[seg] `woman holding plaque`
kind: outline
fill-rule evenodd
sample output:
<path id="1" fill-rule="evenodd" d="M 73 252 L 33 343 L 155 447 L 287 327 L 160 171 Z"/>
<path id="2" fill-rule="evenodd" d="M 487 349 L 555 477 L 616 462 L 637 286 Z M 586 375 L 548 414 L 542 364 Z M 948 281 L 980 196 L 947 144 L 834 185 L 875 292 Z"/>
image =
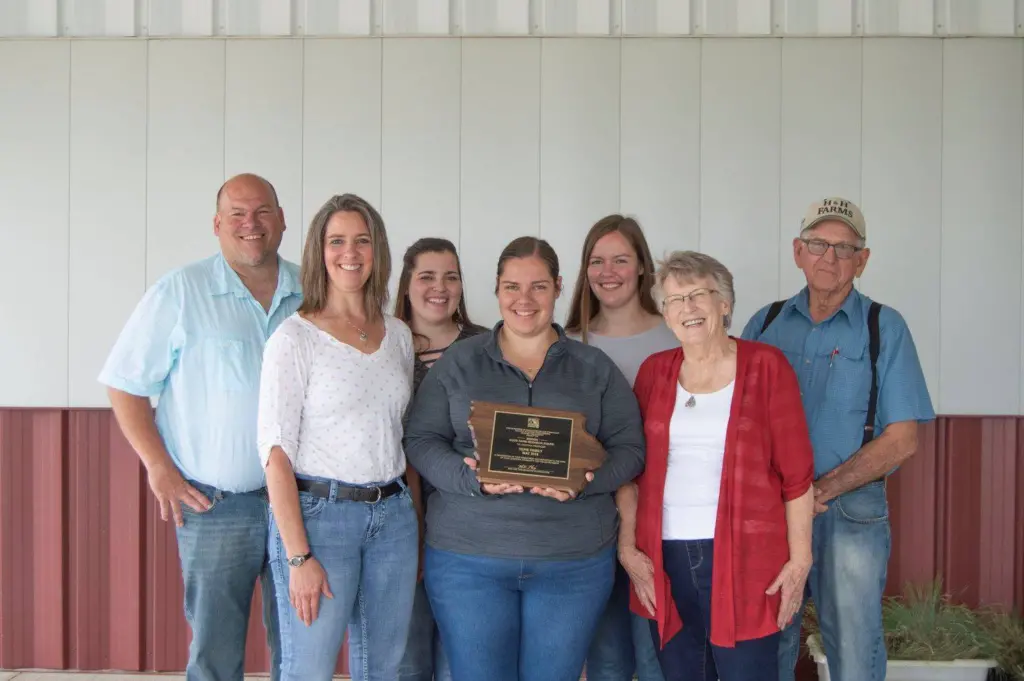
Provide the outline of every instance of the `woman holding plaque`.
<path id="1" fill-rule="evenodd" d="M 566 325 L 568 336 L 603 350 L 632 384 L 642 362 L 653 353 L 677 346 L 678 342 L 659 312 L 651 293 L 655 269 L 647 242 L 639 225 L 634 219 L 611 214 L 595 223 L 585 238 L 579 272 Z M 623 681 L 638 676 L 640 681 L 662 681 L 662 675 L 646 618 L 630 612 L 630 580 L 621 563 L 617 563 L 615 585 L 590 647 L 586 665 L 588 681 Z M 618 494 L 633 494 L 632 488 L 627 487 Z"/>
<path id="2" fill-rule="evenodd" d="M 665 321 L 678 339 L 679 347 L 652 355 L 641 366 L 634 386 L 643 414 L 647 446 L 646 469 L 637 481 L 639 498 L 622 494 L 622 534 L 619 554 L 634 584 L 633 610 L 650 618 L 665 680 L 771 681 L 777 678 L 780 631 L 800 608 L 811 563 L 813 456 L 796 376 L 785 356 L 774 347 L 729 336 L 734 300 L 732 275 L 720 262 L 704 254 L 677 251 L 657 270 L 655 290 Z"/>
<path id="3" fill-rule="evenodd" d="M 605 353 L 573 340 L 552 319 L 561 284 L 557 256 L 548 243 L 530 236 L 513 240 L 499 256 L 495 290 L 502 319 L 488 332 L 460 342 L 444 353 L 424 379 L 414 400 L 404 444 L 410 462 L 435 489 L 428 504 L 424 580 L 455 681 L 578 681 L 592 636 L 613 584 L 616 541 L 616 509 L 612 493 L 643 470 L 644 448 L 640 412 L 627 380 Z M 579 472 L 581 494 L 550 477 L 551 483 L 517 484 L 515 472 L 498 482 L 481 483 L 476 473 L 480 454 L 490 457 L 490 433 L 470 430 L 471 402 L 503 403 L 507 413 L 529 414 L 537 408 L 582 413 L 586 423 L 575 422 L 571 450 L 574 456 L 604 455 L 603 463 L 584 479 Z M 524 437 L 541 441 L 548 458 L 536 461 L 538 471 L 570 452 L 549 430 L 561 422 L 553 417 L 539 425 L 524 417 Z M 525 447 L 519 458 L 530 458 Z"/>
<path id="4" fill-rule="evenodd" d="M 460 261 L 454 244 L 445 238 L 421 238 L 405 251 L 398 284 L 394 316 L 407 324 L 412 331 L 416 354 L 413 387 L 414 394 L 431 366 L 452 344 L 488 330 L 470 321 L 463 291 L 463 281 Z M 451 681 L 451 675 L 422 580 L 418 580 L 407 644 L 397 677 L 399 681 Z M 428 484 L 424 489 L 419 475 L 411 465 L 407 470 L 407 477 L 421 521 L 428 496 L 433 490 Z"/>
<path id="5" fill-rule="evenodd" d="M 344 195 L 330 198 L 312 219 L 302 260 L 303 303 L 296 314 L 284 321 L 270 337 L 264 351 L 258 411 L 258 452 L 265 469 L 272 512 L 268 553 L 276 589 L 282 649 L 282 681 L 327 681 L 333 677 L 346 628 L 359 632 L 358 644 L 349 649 L 353 679 L 395 679 L 403 651 L 393 643 L 406 640 L 416 584 L 418 528 L 412 497 L 403 478 L 406 462 L 402 447 L 403 417 L 412 394 L 413 337 L 405 323 L 384 312 L 391 259 L 385 227 L 379 212 L 358 196 Z"/>

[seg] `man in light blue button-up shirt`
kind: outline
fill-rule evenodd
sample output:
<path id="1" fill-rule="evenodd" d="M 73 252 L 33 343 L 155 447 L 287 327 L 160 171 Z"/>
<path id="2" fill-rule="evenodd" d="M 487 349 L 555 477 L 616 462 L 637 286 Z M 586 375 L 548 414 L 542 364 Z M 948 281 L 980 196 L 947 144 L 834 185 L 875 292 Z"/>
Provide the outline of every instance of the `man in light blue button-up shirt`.
<path id="1" fill-rule="evenodd" d="M 275 600 L 266 551 L 269 511 L 256 444 L 258 389 L 264 343 L 281 322 L 295 312 L 302 300 L 298 267 L 277 255 L 286 223 L 273 187 L 261 177 L 246 174 L 232 178 L 218 191 L 214 227 L 221 252 L 166 274 L 146 292 L 114 345 L 98 379 L 106 386 L 119 425 L 147 469 L 148 479 L 164 520 L 174 517 L 185 590 L 185 614 L 193 634 L 186 676 L 189 681 L 241 681 L 251 600 L 258 577 L 261 583 L 273 679 L 278 678 L 280 664 Z M 155 415 L 149 399 L 158 398 Z"/>
<path id="2" fill-rule="evenodd" d="M 869 322 L 872 301 L 853 287 L 854 279 L 862 274 L 869 258 L 864 217 L 855 203 L 841 198 L 827 198 L 810 206 L 793 245 L 796 264 L 805 274 L 807 286 L 774 310 L 776 317 L 768 319 L 770 306 L 761 309 L 747 324 L 742 337 L 774 345 L 784 351 L 798 376 L 815 456 L 816 515 L 813 527 L 813 565 L 807 581 L 809 595 L 814 599 L 832 681 L 884 681 L 887 661 L 880 615 L 891 542 L 885 478 L 916 451 L 918 424 L 935 416 L 912 336 L 900 312 L 883 305 L 878 314 L 877 404 L 874 419 L 868 418 L 872 379 Z M 779 654 L 779 681 L 792 681 L 800 644 L 800 616 L 783 633 Z"/>

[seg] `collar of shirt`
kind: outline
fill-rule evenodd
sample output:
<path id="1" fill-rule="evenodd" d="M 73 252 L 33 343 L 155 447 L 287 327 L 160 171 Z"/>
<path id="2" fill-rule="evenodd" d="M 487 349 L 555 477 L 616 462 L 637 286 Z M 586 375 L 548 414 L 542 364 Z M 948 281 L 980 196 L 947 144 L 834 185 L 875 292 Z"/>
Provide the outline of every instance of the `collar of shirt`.
<path id="1" fill-rule="evenodd" d="M 830 317 L 818 323 L 814 322 L 809 309 L 809 288 L 805 287 L 791 298 L 787 300 L 780 312 L 780 316 L 796 312 L 803 316 L 809 323 L 811 327 L 820 325 L 832 326 L 834 322 L 845 322 L 843 331 L 857 331 L 860 340 L 865 340 L 867 336 L 865 310 L 865 297 L 855 288 L 851 289 L 843 303 Z"/>
<path id="2" fill-rule="evenodd" d="M 252 294 L 220 252 L 214 258 L 212 273 L 210 295 L 214 296 L 232 294 L 240 298 L 253 298 Z M 274 297 L 271 307 L 271 316 L 281 300 L 291 295 L 301 294 L 301 286 L 297 277 L 286 264 L 284 260 L 278 254 L 278 279 Z"/>
<path id="3" fill-rule="evenodd" d="M 498 321 L 488 334 L 488 338 L 485 347 L 486 353 L 495 361 L 501 363 L 505 362 L 498 340 L 498 335 L 504 323 L 503 321 Z M 547 357 L 555 357 L 564 353 L 569 340 L 563 327 L 552 321 L 551 326 L 556 330 L 558 337 L 548 351 Z"/>

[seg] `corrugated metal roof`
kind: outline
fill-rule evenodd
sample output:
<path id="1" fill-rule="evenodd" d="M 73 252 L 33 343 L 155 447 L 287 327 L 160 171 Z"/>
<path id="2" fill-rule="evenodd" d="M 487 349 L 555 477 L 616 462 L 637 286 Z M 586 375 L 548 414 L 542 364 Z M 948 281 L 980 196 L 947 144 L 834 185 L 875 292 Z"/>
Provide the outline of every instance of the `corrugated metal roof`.
<path id="1" fill-rule="evenodd" d="M 0 5 L 0 36 L 35 37 L 89 36 L 178 36 L 427 35 L 560 35 L 617 36 L 624 35 L 755 35 L 816 36 L 873 35 L 930 36 L 1010 36 L 1022 34 L 1014 0 L 454 0 L 183 0 L 4 0 Z"/>

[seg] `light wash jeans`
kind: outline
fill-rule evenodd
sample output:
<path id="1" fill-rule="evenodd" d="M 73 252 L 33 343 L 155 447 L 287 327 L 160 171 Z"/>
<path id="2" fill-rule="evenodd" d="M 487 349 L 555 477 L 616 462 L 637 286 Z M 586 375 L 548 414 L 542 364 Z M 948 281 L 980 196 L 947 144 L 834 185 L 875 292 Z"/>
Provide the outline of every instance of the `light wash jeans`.
<path id="1" fill-rule="evenodd" d="M 289 601 L 290 568 L 277 525 L 271 516 L 270 541 L 270 560 L 276 587 L 282 646 L 281 681 L 329 681 L 334 673 L 346 630 L 350 632 L 349 667 L 353 681 L 394 681 L 403 652 L 403 646 L 396 643 L 406 640 L 411 615 L 418 563 L 418 523 L 409 492 L 402 482 L 403 490 L 376 503 L 336 500 L 338 482 L 316 479 L 331 483 L 330 499 L 318 497 L 306 492 L 299 492 L 299 501 L 311 552 L 324 568 L 333 598 L 321 597 L 318 618 L 307 628 Z"/>
<path id="2" fill-rule="evenodd" d="M 828 503 L 829 509 L 814 519 L 812 544 L 814 563 L 807 582 L 807 595 L 814 601 L 832 681 L 885 681 L 887 658 L 883 636 L 881 607 L 891 548 L 891 538 L 885 482 L 880 480 L 851 491 Z M 796 664 L 799 654 L 802 612 L 784 632 L 779 650 L 779 681 L 794 681 Z"/>
<path id="3" fill-rule="evenodd" d="M 616 560 L 616 577 L 612 592 L 602 616 L 590 647 L 586 664 L 586 681 L 632 681 L 635 672 L 640 681 L 664 681 L 648 620 L 630 611 L 630 595 L 632 588 L 628 574 Z"/>
<path id="4" fill-rule="evenodd" d="M 191 484 L 212 502 L 212 507 L 204 512 L 196 512 L 183 505 L 184 526 L 176 529 L 179 556 L 183 573 L 185 617 L 192 631 L 189 658 L 185 672 L 187 681 L 243 681 L 245 648 L 253 595 L 258 578 L 262 589 L 264 623 L 271 654 L 271 680 L 278 681 L 280 669 L 280 648 L 278 644 L 278 622 L 273 580 L 270 573 L 267 555 L 267 538 L 269 511 L 265 490 L 243 493 L 230 493 L 190 480 Z"/>
<path id="5" fill-rule="evenodd" d="M 590 642 L 610 593 L 614 578 L 615 547 L 610 547 L 591 557 L 574 560 L 525 560 L 485 557 L 438 550 L 428 545 L 425 552 L 425 578 L 427 591 L 450 665 L 454 681 L 579 681 Z"/>

